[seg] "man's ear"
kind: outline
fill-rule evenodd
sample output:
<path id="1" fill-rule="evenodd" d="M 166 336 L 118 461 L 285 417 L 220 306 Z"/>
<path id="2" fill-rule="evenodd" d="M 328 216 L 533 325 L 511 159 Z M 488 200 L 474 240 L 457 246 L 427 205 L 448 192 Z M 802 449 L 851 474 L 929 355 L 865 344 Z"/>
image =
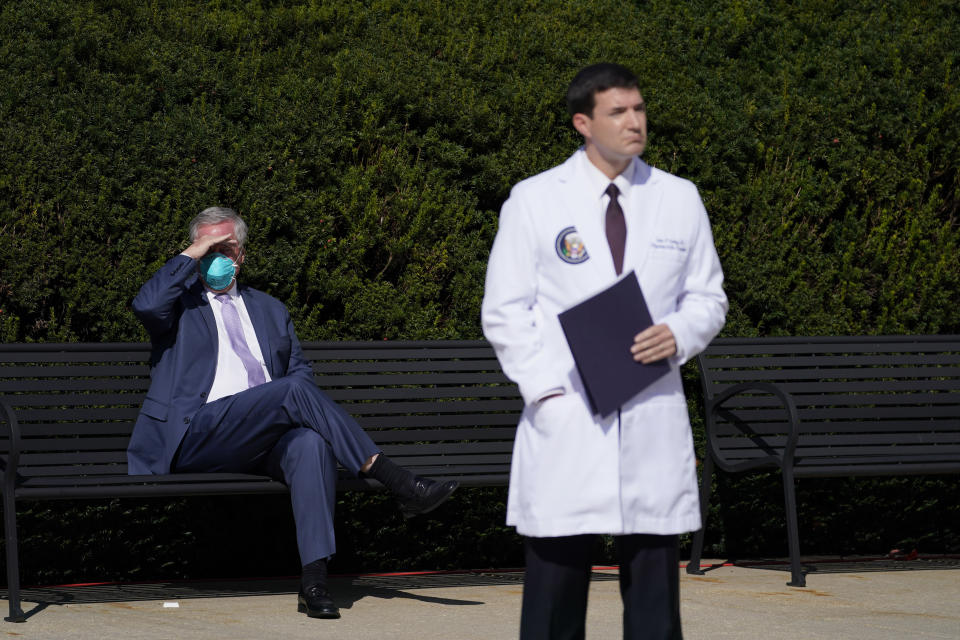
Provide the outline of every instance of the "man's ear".
<path id="1" fill-rule="evenodd" d="M 239 266 L 243 264 L 245 257 L 245 249 L 241 249 L 237 258 L 235 262 Z"/>
<path id="2" fill-rule="evenodd" d="M 575 113 L 572 118 L 572 124 L 577 131 L 586 138 L 590 137 L 591 128 L 592 122 L 590 117 L 582 113 Z"/>

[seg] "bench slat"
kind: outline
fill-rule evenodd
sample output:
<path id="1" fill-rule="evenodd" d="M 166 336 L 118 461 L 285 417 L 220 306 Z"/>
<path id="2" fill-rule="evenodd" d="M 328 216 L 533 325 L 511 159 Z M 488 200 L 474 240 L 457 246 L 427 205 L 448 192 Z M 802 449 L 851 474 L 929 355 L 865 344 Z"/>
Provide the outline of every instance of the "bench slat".
<path id="1" fill-rule="evenodd" d="M 907 461 L 895 459 L 891 462 L 853 465 L 849 463 L 813 465 L 801 465 L 795 468 L 795 475 L 799 477 L 810 477 L 827 478 L 832 477 L 928 475 L 939 474 L 952 474 L 957 472 L 957 460 L 937 461 L 926 459 L 915 461 Z"/>
<path id="2" fill-rule="evenodd" d="M 870 464 L 880 461 L 890 462 L 901 461 L 918 461 L 927 460 L 933 462 L 952 461 L 956 464 L 960 463 L 960 451 L 955 447 L 942 447 L 943 451 L 938 453 L 937 447 L 888 447 L 870 447 L 854 448 L 818 449 L 814 448 L 798 450 L 794 459 L 794 465 L 799 466 L 827 461 L 833 464 L 847 464 L 853 466 L 860 464 Z M 727 453 L 724 457 L 729 463 L 764 458 L 768 453 L 758 447 Z"/>
<path id="3" fill-rule="evenodd" d="M 14 408 L 63 407 L 62 411 L 69 413 L 79 406 L 130 405 L 139 407 L 145 397 L 145 393 L 117 393 L 113 394 L 95 393 L 82 394 L 68 393 L 53 393 L 49 394 L 33 394 L 5 395 L 4 400 Z M 22 414 L 19 410 L 18 416 Z"/>
<path id="4" fill-rule="evenodd" d="M 870 421 L 846 421 L 842 423 L 807 423 L 802 425 L 802 434 L 830 433 L 839 431 L 852 434 L 885 433 L 894 433 L 933 432 L 944 433 L 957 432 L 960 428 L 954 419 L 915 421 L 910 420 Z M 788 430 L 786 421 L 779 420 L 768 422 L 753 422 L 749 424 L 750 430 L 759 435 L 784 433 Z M 714 433 L 721 438 L 733 435 L 742 435 L 743 431 L 732 423 L 717 421 Z"/>
<path id="5" fill-rule="evenodd" d="M 912 366 L 948 365 L 953 366 L 960 364 L 960 352 L 949 354 L 939 353 L 903 354 L 888 353 L 875 355 L 868 355 L 857 353 L 832 355 L 812 354 L 789 354 L 781 356 L 754 356 L 706 357 L 704 362 L 708 370 L 721 369 L 748 369 L 759 366 L 764 368 L 811 369 L 828 371 L 832 368 L 895 366 L 899 367 Z"/>
<path id="6" fill-rule="evenodd" d="M 312 367 L 315 374 L 322 374 L 331 373 L 336 374 L 354 372 L 366 373 L 433 372 L 460 371 L 495 372 L 500 371 L 498 361 L 493 357 L 489 359 L 477 360 L 437 360 L 426 362 L 407 362 L 401 361 L 385 363 L 381 366 L 374 363 L 346 361 L 342 362 L 319 361 L 313 360 Z"/>
<path id="7" fill-rule="evenodd" d="M 326 392 L 328 396 L 337 401 L 412 399 L 463 399 L 469 402 L 476 398 L 520 397 L 515 387 L 499 386 L 473 386 L 469 387 L 453 386 L 449 387 L 340 389 Z M 87 405 L 135 405 L 139 407 L 146 393 L 117 393 L 113 394 L 93 393 L 82 394 L 70 393 L 49 393 L 47 394 L 24 394 L 3 396 L 7 403 L 14 407 L 68 407 L 70 412 L 75 407 Z"/>
<path id="8" fill-rule="evenodd" d="M 150 349 L 142 350 L 134 349 L 118 352 L 87 352 L 77 351 L 72 350 L 42 352 L 38 351 L 30 351 L 15 353 L 2 353 L 1 361 L 12 363 L 48 363 L 54 365 L 81 362 L 102 362 L 108 365 L 112 363 L 143 363 L 149 361 Z"/>
<path id="9" fill-rule="evenodd" d="M 128 475 L 124 472 L 118 474 L 115 466 L 113 474 L 105 474 L 97 478 L 77 477 L 71 474 L 65 474 L 55 478 L 38 478 L 32 479 L 28 482 L 28 486 L 51 485 L 58 483 L 65 486 L 75 483 L 79 485 L 87 485 L 95 483 L 110 484 L 143 484 L 147 485 L 166 484 L 182 484 L 223 482 L 225 483 L 243 481 L 273 482 L 269 477 L 258 474 L 230 473 L 191 473 L 156 475 Z"/>
<path id="10" fill-rule="evenodd" d="M 825 461 L 834 464 L 842 463 L 851 465 L 884 462 L 891 463 L 901 461 L 919 462 L 924 460 L 937 461 L 952 461 L 960 464 L 960 449 L 955 445 L 936 445 L 938 446 L 894 447 L 863 447 L 809 448 L 797 451 L 794 462 L 797 466 Z M 765 457 L 769 453 L 757 447 L 725 452 L 725 459 L 729 461 L 751 460 Z M 770 447 L 769 452 L 777 452 L 778 448 Z"/>
<path id="11" fill-rule="evenodd" d="M 816 406 L 858 406 L 881 405 L 901 405 L 920 406 L 950 404 L 960 407 L 960 392 L 928 393 L 862 393 L 802 394 L 790 393 L 798 409 Z M 771 394 L 740 394 L 723 403 L 724 408 L 733 409 L 778 406 L 783 405 L 779 398 Z"/>
<path id="12" fill-rule="evenodd" d="M 395 457 L 417 455 L 432 455 L 466 457 L 477 455 L 498 454 L 512 454 L 513 442 L 492 441 L 492 442 L 460 443 L 412 443 L 390 444 L 384 446 L 383 450 L 389 457 Z"/>
<path id="13" fill-rule="evenodd" d="M 873 434 L 866 436 L 859 434 L 814 435 L 804 434 L 798 441 L 798 451 L 804 447 L 833 447 L 871 445 L 890 445 L 909 446 L 917 444 L 946 444 L 960 445 L 960 432 L 946 433 L 927 432 L 919 433 Z M 749 437 L 732 438 L 722 438 L 720 446 L 724 452 L 731 452 L 739 448 L 755 446 Z M 786 445 L 786 436 L 769 435 L 757 437 L 759 441 L 779 449 Z"/>
<path id="14" fill-rule="evenodd" d="M 386 417 L 403 414 L 416 413 L 456 413 L 464 411 L 512 411 L 518 413 L 522 408 L 522 401 L 518 398 L 506 400 L 476 400 L 469 403 L 445 402 L 377 402 L 344 404 L 344 408 L 355 417 L 376 415 Z M 87 408 L 72 408 L 69 413 L 69 418 L 73 420 L 135 420 L 139 412 L 139 406 L 127 408 L 117 408 L 109 407 L 93 409 Z M 63 411 L 55 409 L 29 409 L 17 410 L 18 420 L 25 422 L 40 422 L 67 419 Z"/>
<path id="15" fill-rule="evenodd" d="M 30 467 L 39 467 L 45 465 L 54 465 L 75 466 L 89 464 L 126 464 L 126 448 L 113 450 L 83 451 L 28 452 L 21 455 L 21 465 L 18 469 L 25 473 Z"/>
<path id="16" fill-rule="evenodd" d="M 79 438 L 75 439 L 58 438 L 39 441 L 34 440 L 24 443 L 19 470 L 26 475 L 28 468 L 53 464 L 62 464 L 80 465 L 91 463 L 125 463 L 128 438 Z M 410 451 L 464 455 L 475 452 L 512 452 L 512 441 L 492 440 L 473 442 L 460 442 L 438 441 L 434 438 L 431 442 L 411 440 L 401 441 L 388 437 L 373 439 L 390 455 L 405 455 Z"/>
<path id="17" fill-rule="evenodd" d="M 107 377 L 112 376 L 135 377 L 149 377 L 150 367 L 145 363 L 143 364 L 132 364 L 124 366 L 95 365 L 49 366 L 0 366 L 0 379 L 40 378 L 61 377 Z"/>
<path id="18" fill-rule="evenodd" d="M 138 378 L 112 378 L 87 378 L 29 379 L 22 379 L 0 380 L 0 393 L 14 395 L 25 393 L 42 392 L 103 391 L 122 391 L 126 390 L 146 392 L 150 381 L 148 377 Z M 5 399 L 10 398 L 6 394 Z"/>
<path id="19" fill-rule="evenodd" d="M 421 372 L 387 373 L 375 374 L 336 375 L 332 374 L 316 375 L 314 380 L 322 388 L 327 388 L 344 386 L 355 387 L 375 386 L 379 387 L 409 385 L 479 385 L 483 384 L 506 385 L 512 384 L 502 373 L 488 372 L 457 372 L 439 373 L 425 371 Z"/>
<path id="20" fill-rule="evenodd" d="M 424 374 L 465 371 L 493 374 L 499 372 L 499 365 L 495 358 L 480 360 L 437 360 L 418 362 L 400 361 L 396 362 L 330 361 L 313 361 L 312 366 L 314 373 L 318 375 L 336 375 L 353 372 L 359 375 L 365 374 L 414 373 L 420 372 Z M 130 376 L 148 378 L 150 370 L 148 363 L 110 364 L 88 364 L 85 360 L 83 364 L 0 366 L 0 380 L 8 379 L 51 378 Z"/>
<path id="21" fill-rule="evenodd" d="M 23 442 L 22 451 L 26 461 L 33 452 L 52 453 L 63 453 L 62 459 L 72 454 L 85 455 L 90 452 L 106 452 L 125 451 L 130 438 L 124 437 L 112 438 L 60 438 L 28 439 Z M 399 442 L 390 439 L 388 433 L 386 437 L 381 438 L 384 450 L 390 455 L 413 451 L 428 453 L 450 453 L 504 451 L 512 451 L 512 441 L 497 440 L 476 442 L 429 442 L 415 441 Z M 444 440 L 448 439 L 444 434 Z"/>
<path id="22" fill-rule="evenodd" d="M 503 414 L 484 414 L 470 415 L 462 414 L 455 416 L 434 416 L 428 421 L 426 415 L 419 420 L 406 421 L 402 425 L 395 421 L 388 425 L 371 425 L 366 430 L 375 439 L 402 441 L 429 440 L 433 439 L 460 440 L 500 439 L 512 442 L 516 426 L 502 427 L 497 425 L 515 425 L 517 420 L 515 415 Z M 22 425 L 22 431 L 28 439 L 64 436 L 93 436 L 130 435 L 133 427 L 132 422 L 118 422 L 114 423 L 62 423 Z M 5 439 L 0 438 L 0 450 L 6 451 Z M 424 429 L 423 426 L 442 426 L 442 429 Z"/>
<path id="23" fill-rule="evenodd" d="M 422 348 L 418 347 L 392 350 L 375 347 L 370 348 L 342 350 L 334 349 L 316 349 L 309 346 L 303 349 L 304 358 L 317 362 L 342 362 L 350 361 L 388 364 L 394 362 L 423 363 L 427 361 L 453 361 L 488 360 L 497 358 L 495 352 L 490 346 L 472 347 L 461 349 L 449 349 L 432 347 Z"/>
<path id="24" fill-rule="evenodd" d="M 840 455 L 827 457 L 817 456 L 804 456 L 797 459 L 796 463 L 798 467 L 806 465 L 819 464 L 826 462 L 833 464 L 844 464 L 853 466 L 860 464 L 871 465 L 886 464 L 939 463 L 951 462 L 955 465 L 960 463 L 960 454 L 955 449 L 939 455 L 932 453 L 928 454 L 920 453 L 916 454 L 904 453 L 889 454 L 878 453 L 867 456 L 853 455 Z"/>
<path id="25" fill-rule="evenodd" d="M 958 416 L 958 405 L 928 405 L 861 407 L 838 406 L 818 408 L 797 407 L 801 422 L 815 422 L 823 420 L 839 421 L 846 420 L 859 420 L 870 418 L 881 420 L 903 418 L 915 421 L 925 418 L 949 418 Z M 745 422 L 758 422 L 781 419 L 785 416 L 785 410 L 778 408 L 758 409 L 738 409 L 729 411 Z"/>
<path id="26" fill-rule="evenodd" d="M 804 380 L 816 380 L 831 379 L 842 380 L 922 378 L 960 378 L 960 367 L 883 367 L 832 369 L 827 370 L 807 369 L 798 370 L 788 369 L 712 370 L 709 377 L 713 380 L 746 382 L 759 381 Z"/>
<path id="27" fill-rule="evenodd" d="M 461 387 L 394 388 L 373 388 L 342 390 L 331 390 L 326 392 L 332 399 L 345 401 L 364 400 L 423 399 L 464 399 L 471 404 L 475 399 L 484 398 L 519 398 L 520 394 L 515 387 L 497 386 L 479 387 L 481 386 Z"/>
<path id="28" fill-rule="evenodd" d="M 260 481 L 254 480 L 249 482 L 177 484 L 143 485 L 137 484 L 96 485 L 86 486 L 26 487 L 16 489 L 17 500 L 100 498 L 149 497 L 173 497 L 215 495 L 246 495 L 270 493 L 284 493 L 288 490 L 282 483 L 275 481 Z"/>
<path id="29" fill-rule="evenodd" d="M 67 423 L 55 422 L 53 423 L 38 423 L 21 425 L 21 431 L 28 437 L 51 437 L 67 435 L 76 436 L 115 435 L 128 435 L 132 434 L 133 422 L 115 422 L 111 423 L 85 422 L 73 422 Z"/>
<path id="30" fill-rule="evenodd" d="M 378 415 L 387 416 L 411 413 L 455 413 L 468 409 L 473 412 L 484 411 L 511 411 L 519 413 L 523 405 L 522 400 L 518 399 L 503 400 L 476 400 L 462 404 L 454 401 L 446 402 L 376 402 L 343 404 L 344 408 L 354 416 L 368 415 Z"/>
<path id="31" fill-rule="evenodd" d="M 22 487 L 16 491 L 18 500 L 97 498 L 157 497 L 170 497 L 216 495 L 239 495 L 284 493 L 288 490 L 282 483 L 265 478 L 251 481 L 144 484 L 122 484 L 75 486 Z M 467 486 L 490 486 L 505 485 L 510 470 L 501 466 L 483 466 L 447 469 L 436 467 L 410 468 L 417 474 L 458 481 Z M 350 478 L 339 482 L 343 488 L 353 489 L 377 486 L 373 482 Z"/>
<path id="32" fill-rule="evenodd" d="M 719 355 L 772 354 L 793 353 L 797 354 L 824 353 L 917 352 L 958 352 L 958 336 L 939 336 L 923 335 L 921 336 L 862 336 L 772 337 L 722 338 L 713 341 L 705 353 L 708 358 Z"/>
<path id="33" fill-rule="evenodd" d="M 412 372 L 396 374 L 316 375 L 314 380 L 320 388 L 377 386 L 382 387 L 409 385 L 500 385 L 506 387 L 513 385 L 503 374 L 488 372 L 454 372 L 438 374 Z M 48 376 L 36 379 L 16 378 L 0 378 L 0 393 L 105 390 L 124 390 L 129 389 L 146 391 L 151 380 L 147 376 L 122 378 L 114 377 L 58 377 Z"/>
<path id="34" fill-rule="evenodd" d="M 776 383 L 777 387 L 784 391 L 800 396 L 812 393 L 835 393 L 872 392 L 880 391 L 894 393 L 904 392 L 947 391 L 957 392 L 958 383 L 956 379 L 944 378 L 946 379 L 918 379 L 873 381 L 875 380 L 851 381 L 847 380 L 826 382 L 820 381 L 780 381 Z M 710 390 L 710 397 L 718 395 L 738 383 L 732 382 L 708 381 L 707 385 Z"/>
<path id="35" fill-rule="evenodd" d="M 512 442 L 516 430 L 515 426 L 506 427 L 494 426 L 476 426 L 464 429 L 444 429 L 440 430 L 418 428 L 422 425 L 417 424 L 414 428 L 392 429 L 364 429 L 379 444 L 389 442 L 455 440 L 503 440 Z M 496 422 L 492 421 L 475 424 L 484 425 L 514 424 L 516 420 L 515 416 L 505 415 L 501 416 L 490 416 L 502 419 Z"/>

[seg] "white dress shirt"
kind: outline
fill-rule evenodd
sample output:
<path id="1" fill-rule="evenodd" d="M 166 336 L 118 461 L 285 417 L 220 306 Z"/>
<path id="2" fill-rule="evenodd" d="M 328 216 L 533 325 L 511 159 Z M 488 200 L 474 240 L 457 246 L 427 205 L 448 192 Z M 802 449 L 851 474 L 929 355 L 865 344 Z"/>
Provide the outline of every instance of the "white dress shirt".
<path id="1" fill-rule="evenodd" d="M 605 193 L 611 181 L 616 185 L 620 193 L 618 200 L 624 212 L 629 211 L 628 200 L 637 164 L 637 156 L 633 157 L 625 169 L 612 180 L 590 161 L 585 152 L 579 160 L 584 174 L 592 186 L 591 195 L 597 198 L 599 208 L 598 212 L 601 222 L 605 225 L 605 216 L 610 197 Z M 626 226 L 629 234 L 629 220 L 625 218 Z"/>
<path id="2" fill-rule="evenodd" d="M 207 403 L 248 389 L 248 375 L 244 364 L 231 345 L 224 323 L 222 313 L 222 303 L 216 299 L 216 295 L 209 290 L 205 292 L 216 320 L 218 339 L 218 352 L 216 372 L 213 384 L 207 396 Z M 254 328 L 241 297 L 238 293 L 236 283 L 226 292 L 231 296 L 231 300 L 238 312 L 248 348 L 259 363 L 263 370 L 266 382 L 270 382 L 271 378 L 263 358 Z"/>

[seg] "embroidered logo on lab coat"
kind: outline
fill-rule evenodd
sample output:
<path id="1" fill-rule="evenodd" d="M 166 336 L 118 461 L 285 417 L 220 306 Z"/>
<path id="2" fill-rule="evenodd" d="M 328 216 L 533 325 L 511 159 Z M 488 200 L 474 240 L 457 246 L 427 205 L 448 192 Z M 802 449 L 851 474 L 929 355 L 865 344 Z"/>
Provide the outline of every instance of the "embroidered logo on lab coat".
<path id="1" fill-rule="evenodd" d="M 578 264 L 586 261 L 589 257 L 584 242 L 574 226 L 570 226 L 562 230 L 558 235 L 555 242 L 555 246 L 557 254 L 563 261 L 572 264 Z"/>

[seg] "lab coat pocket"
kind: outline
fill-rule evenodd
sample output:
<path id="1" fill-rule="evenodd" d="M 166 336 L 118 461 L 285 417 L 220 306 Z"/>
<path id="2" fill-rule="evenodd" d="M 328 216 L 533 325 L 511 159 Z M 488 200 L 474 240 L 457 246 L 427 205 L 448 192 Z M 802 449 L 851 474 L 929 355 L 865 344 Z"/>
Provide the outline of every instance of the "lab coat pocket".
<path id="1" fill-rule="evenodd" d="M 624 493 L 624 503 L 633 513 L 645 513 L 649 517 L 663 521 L 685 521 L 697 515 L 697 480 L 693 444 L 686 403 L 682 400 L 664 399 L 635 406 L 624 412 L 620 448 L 622 459 L 633 462 L 623 468 L 623 486 L 631 488 Z"/>
<path id="2" fill-rule="evenodd" d="M 684 262 L 687 258 L 687 251 L 684 249 L 680 249 L 672 247 L 667 248 L 654 246 L 651 250 L 651 259 L 667 260 L 677 262 Z"/>
<path id="3" fill-rule="evenodd" d="M 651 250 L 650 259 L 646 262 L 641 275 L 641 286 L 646 294 L 650 289 L 644 285 L 655 283 L 656 290 L 665 293 L 664 300 L 672 299 L 682 279 L 682 275 L 686 266 L 687 252 L 673 249 L 661 248 L 655 248 Z M 657 305 L 656 295 L 653 300 L 648 295 L 648 305 Z M 658 315 L 654 313 L 654 318 Z"/>
<path id="4" fill-rule="evenodd" d="M 562 431 L 562 425 L 569 419 L 570 411 L 570 402 L 575 399 L 572 394 L 566 393 L 541 401 L 535 405 L 531 421 L 535 430 L 542 435 L 548 437 Z"/>
<path id="5" fill-rule="evenodd" d="M 688 253 L 676 250 L 668 249 L 653 249 L 650 255 L 651 262 L 658 265 L 662 268 L 673 270 L 682 267 L 686 262 Z"/>

